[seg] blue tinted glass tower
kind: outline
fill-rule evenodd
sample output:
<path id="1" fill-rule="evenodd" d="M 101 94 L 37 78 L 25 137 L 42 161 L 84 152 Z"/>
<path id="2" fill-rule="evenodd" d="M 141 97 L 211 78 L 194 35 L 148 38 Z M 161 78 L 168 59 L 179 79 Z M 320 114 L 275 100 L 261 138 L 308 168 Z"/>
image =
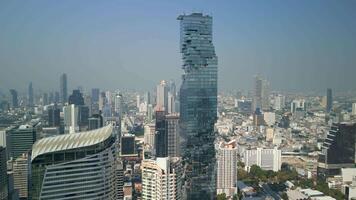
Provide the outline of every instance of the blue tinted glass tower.
<path id="1" fill-rule="evenodd" d="M 180 20 L 180 50 L 182 54 L 184 74 L 182 76 L 182 84 L 180 90 L 180 114 L 181 118 L 180 123 L 181 133 L 183 138 L 182 145 L 184 145 L 182 155 L 185 163 L 186 193 L 188 199 L 214 199 L 216 190 L 215 181 L 215 171 L 214 124 L 217 118 L 217 58 L 212 41 L 212 17 L 198 13 L 194 13 L 189 15 L 182 15 L 177 18 Z"/>

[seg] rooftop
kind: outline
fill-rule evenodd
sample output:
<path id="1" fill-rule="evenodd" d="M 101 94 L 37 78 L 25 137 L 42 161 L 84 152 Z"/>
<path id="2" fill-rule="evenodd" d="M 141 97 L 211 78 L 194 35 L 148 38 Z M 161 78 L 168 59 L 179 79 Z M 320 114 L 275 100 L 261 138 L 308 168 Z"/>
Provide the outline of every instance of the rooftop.
<path id="1" fill-rule="evenodd" d="M 112 125 L 108 125 L 99 129 L 83 132 L 77 133 L 67 134 L 51 137 L 44 138 L 38 141 L 33 145 L 32 149 L 32 153 L 31 162 L 37 157 L 44 154 L 66 150 L 79 148 L 91 146 L 99 143 L 104 141 L 112 135 L 113 129 Z"/>

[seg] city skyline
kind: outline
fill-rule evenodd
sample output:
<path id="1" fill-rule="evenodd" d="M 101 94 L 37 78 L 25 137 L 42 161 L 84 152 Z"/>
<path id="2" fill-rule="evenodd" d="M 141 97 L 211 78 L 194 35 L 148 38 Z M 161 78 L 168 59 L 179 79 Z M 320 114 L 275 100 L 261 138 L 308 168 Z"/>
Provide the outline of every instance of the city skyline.
<path id="1" fill-rule="evenodd" d="M 219 89 L 224 90 L 236 89 L 249 90 L 253 87 L 252 77 L 257 74 L 264 76 L 276 90 L 289 91 L 324 91 L 326 87 L 341 91 L 353 89 L 353 76 L 356 72 L 354 52 L 356 41 L 352 34 L 356 31 L 354 7 L 356 2 L 348 1 L 337 3 L 332 1 L 296 2 L 282 2 L 277 1 L 253 3 L 241 1 L 230 4 L 210 1 L 187 4 L 187 2 L 168 2 L 156 1 L 148 3 L 137 1 L 132 2 L 111 1 L 100 3 L 79 1 L 75 2 L 63 1 L 60 6 L 50 2 L 37 2 L 1 1 L 0 6 L 0 23 L 3 27 L 0 36 L 1 45 L 0 50 L 1 85 L 0 90 L 4 93 L 13 88 L 23 92 L 31 81 L 35 90 L 58 90 L 58 77 L 63 73 L 68 73 L 68 90 L 83 86 L 88 89 L 96 87 L 110 89 L 123 88 L 145 90 L 154 88 L 157 81 L 166 78 L 175 80 L 180 85 L 181 64 L 179 55 L 178 30 L 174 22 L 177 15 L 183 12 L 202 11 L 214 17 L 214 39 L 220 62 L 220 72 Z M 44 13 L 36 12 L 43 9 Z M 155 51 L 150 50 L 155 46 Z"/>

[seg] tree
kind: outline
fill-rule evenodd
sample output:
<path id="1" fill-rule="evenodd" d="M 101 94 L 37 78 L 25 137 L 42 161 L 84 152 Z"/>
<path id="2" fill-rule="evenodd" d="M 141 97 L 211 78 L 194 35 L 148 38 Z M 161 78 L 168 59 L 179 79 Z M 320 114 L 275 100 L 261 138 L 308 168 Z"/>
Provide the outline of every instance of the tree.
<path id="1" fill-rule="evenodd" d="M 224 193 L 220 194 L 217 195 L 217 200 L 227 200 L 226 194 Z"/>

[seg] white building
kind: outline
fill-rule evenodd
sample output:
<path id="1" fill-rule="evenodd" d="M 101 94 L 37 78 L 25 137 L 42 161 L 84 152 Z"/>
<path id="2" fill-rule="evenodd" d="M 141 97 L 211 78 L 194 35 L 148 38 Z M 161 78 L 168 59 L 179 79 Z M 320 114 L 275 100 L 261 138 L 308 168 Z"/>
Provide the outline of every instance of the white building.
<path id="1" fill-rule="evenodd" d="M 65 132 L 68 133 L 74 133 L 79 131 L 78 121 L 79 115 L 78 107 L 77 107 L 73 104 L 69 105 L 67 105 L 63 107 L 64 118 Z"/>
<path id="2" fill-rule="evenodd" d="M 167 157 L 163 158 L 156 158 L 156 160 L 143 160 L 142 165 L 142 200 L 153 200 L 172 199 L 179 200 L 183 198 L 181 192 L 182 186 L 181 178 L 182 172 L 181 159 L 178 157 Z"/>
<path id="3" fill-rule="evenodd" d="M 276 120 L 275 113 L 273 112 L 265 112 L 263 113 L 264 119 L 264 120 L 267 126 L 271 126 L 275 124 Z"/>
<path id="4" fill-rule="evenodd" d="M 276 97 L 275 95 L 273 107 L 275 110 L 282 110 L 285 106 L 285 96 L 281 95 L 277 95 Z"/>
<path id="5" fill-rule="evenodd" d="M 352 106 L 352 115 L 354 115 L 355 117 L 356 113 L 356 103 L 353 103 Z"/>
<path id="6" fill-rule="evenodd" d="M 306 109 L 306 104 L 304 99 L 300 99 L 298 100 L 293 100 L 291 103 L 291 113 L 295 113 L 298 109 L 299 110 L 305 111 Z"/>
<path id="7" fill-rule="evenodd" d="M 168 88 L 165 80 L 162 80 L 158 86 L 157 84 L 156 96 L 157 94 L 156 103 L 156 110 L 164 110 L 168 109 Z"/>
<path id="8" fill-rule="evenodd" d="M 13 174 L 13 177 L 14 189 L 18 190 L 19 194 L 19 197 L 22 198 L 27 199 L 28 197 L 28 168 L 29 162 L 27 154 L 23 154 L 23 155 L 19 157 L 15 160 L 9 160 L 8 163 L 8 167 L 10 167 Z"/>
<path id="9" fill-rule="evenodd" d="M 152 150 L 155 146 L 155 124 L 153 123 L 150 124 L 146 124 L 144 127 L 144 144 L 149 147 L 148 148 Z"/>
<path id="10" fill-rule="evenodd" d="M 272 149 L 265 149 L 259 148 L 252 150 L 246 150 L 244 153 L 243 158 L 245 165 L 245 171 L 249 171 L 252 165 L 256 165 L 260 167 L 264 170 L 272 170 L 276 172 L 280 170 L 281 168 L 282 161 L 281 160 L 281 150 L 279 150 L 276 147 Z"/>
<path id="11" fill-rule="evenodd" d="M 237 179 L 237 145 L 235 140 L 234 140 L 227 143 L 223 142 L 220 143 L 217 150 L 217 194 L 221 194 L 224 193 L 228 196 L 226 197 L 231 197 L 235 194 L 237 193 L 236 183 Z"/>

